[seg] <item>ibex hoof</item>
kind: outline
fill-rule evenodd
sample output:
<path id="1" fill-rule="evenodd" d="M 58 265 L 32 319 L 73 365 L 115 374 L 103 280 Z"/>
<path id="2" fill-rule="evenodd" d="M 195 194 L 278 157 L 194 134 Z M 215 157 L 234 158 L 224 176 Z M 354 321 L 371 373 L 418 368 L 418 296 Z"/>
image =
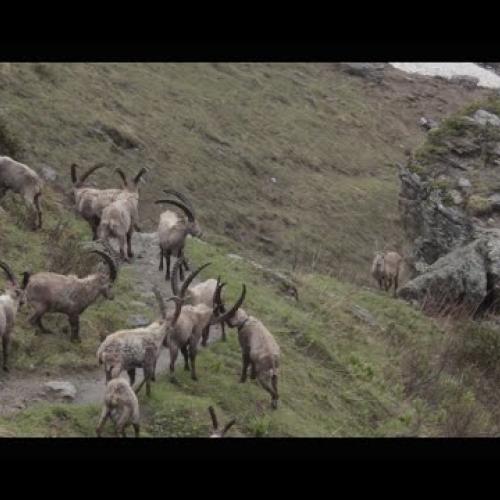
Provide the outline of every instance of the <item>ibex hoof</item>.
<path id="1" fill-rule="evenodd" d="M 9 368 L 7 366 L 3 366 L 3 370 L 8 373 L 9 372 Z"/>

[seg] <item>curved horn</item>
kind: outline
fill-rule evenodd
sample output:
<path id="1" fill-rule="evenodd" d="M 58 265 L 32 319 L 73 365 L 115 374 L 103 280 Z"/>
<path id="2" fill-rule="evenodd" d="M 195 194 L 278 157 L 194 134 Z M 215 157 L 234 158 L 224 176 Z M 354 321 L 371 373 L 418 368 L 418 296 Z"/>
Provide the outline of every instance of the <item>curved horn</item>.
<path id="1" fill-rule="evenodd" d="M 205 268 L 211 264 L 212 263 L 206 263 L 191 273 L 184 282 L 180 291 L 180 297 L 183 298 L 189 286 L 195 277 Z"/>
<path id="2" fill-rule="evenodd" d="M 222 302 L 221 295 L 222 288 L 227 284 L 223 283 L 218 285 L 214 294 L 214 300 L 213 298 L 214 305 L 214 309 L 221 310 L 219 311 L 223 313 L 225 312 L 225 308 Z"/>
<path id="3" fill-rule="evenodd" d="M 235 424 L 236 420 L 237 419 L 233 419 L 228 423 L 227 423 L 222 432 L 222 437 L 226 434 L 231 427 Z"/>
<path id="4" fill-rule="evenodd" d="M 170 297 L 166 302 L 173 301 L 176 303 L 176 308 L 173 316 L 171 322 L 171 326 L 175 325 L 180 315 L 182 306 L 182 300 L 177 297 Z"/>
<path id="5" fill-rule="evenodd" d="M 110 279 L 113 283 L 116 280 L 117 276 L 117 269 L 116 265 L 111 257 L 107 254 L 106 253 L 99 250 L 93 250 L 89 253 L 95 253 L 102 257 L 109 267 Z"/>
<path id="6" fill-rule="evenodd" d="M 210 414 L 214 430 L 218 430 L 218 423 L 214 408 L 211 405 L 208 409 Z"/>
<path id="7" fill-rule="evenodd" d="M 176 206 L 182 210 L 183 210 L 186 215 L 187 215 L 188 219 L 190 222 L 194 222 L 195 218 L 194 212 L 188 207 L 184 204 L 176 200 L 159 200 L 155 201 L 156 204 L 161 203 L 168 203 Z"/>
<path id="8" fill-rule="evenodd" d="M 166 305 L 160 292 L 158 288 L 159 287 L 154 286 L 152 290 L 157 300 L 159 307 L 160 312 L 162 319 L 165 319 L 167 315 L 166 306 Z"/>
<path id="9" fill-rule="evenodd" d="M 171 278 L 170 276 L 172 293 L 175 296 L 179 296 L 179 290 L 178 273 L 180 265 L 184 262 L 184 257 L 179 257 L 181 258 L 177 258 L 175 263 L 172 268 Z"/>
<path id="10" fill-rule="evenodd" d="M 193 212 L 194 210 L 193 206 L 191 202 L 186 196 L 179 192 L 175 190 L 171 189 L 164 189 L 163 192 L 168 195 L 172 194 L 179 198 L 182 202 L 186 204 Z"/>
<path id="11" fill-rule="evenodd" d="M 127 178 L 125 174 L 121 168 L 116 168 L 115 171 L 121 178 L 123 182 L 125 187 L 129 186 L 128 185 L 128 183 Z"/>
<path id="12" fill-rule="evenodd" d="M 141 178 L 146 172 L 147 174 L 147 169 L 145 168 L 141 168 L 141 169 L 135 177 L 134 176 L 133 183 L 136 185 L 136 187 Z"/>
<path id="13" fill-rule="evenodd" d="M 243 303 L 246 295 L 246 286 L 244 283 L 242 286 L 242 292 L 238 300 L 231 309 L 220 316 L 213 316 L 210 322 L 210 324 L 222 323 L 232 317 Z M 220 289 L 222 287 L 219 287 L 219 291 Z"/>
<path id="14" fill-rule="evenodd" d="M 21 286 L 23 290 L 24 289 L 27 287 L 27 286 L 29 282 L 31 275 L 31 273 L 27 271 L 26 270 L 23 274 L 23 281 Z"/>
<path id="15" fill-rule="evenodd" d="M 89 169 L 80 177 L 79 184 L 83 184 L 90 175 L 97 170 L 104 167 L 105 165 L 102 163 L 101 163 L 94 166 Z"/>
<path id="16" fill-rule="evenodd" d="M 0 262 L 0 268 L 2 268 L 5 272 L 9 281 L 15 286 L 19 285 L 18 284 L 17 280 L 14 274 L 11 269 L 5 262 L 1 261 Z"/>
<path id="17" fill-rule="evenodd" d="M 76 171 L 77 167 L 78 166 L 74 163 L 70 166 L 71 178 L 73 184 L 76 184 L 78 180 Z"/>

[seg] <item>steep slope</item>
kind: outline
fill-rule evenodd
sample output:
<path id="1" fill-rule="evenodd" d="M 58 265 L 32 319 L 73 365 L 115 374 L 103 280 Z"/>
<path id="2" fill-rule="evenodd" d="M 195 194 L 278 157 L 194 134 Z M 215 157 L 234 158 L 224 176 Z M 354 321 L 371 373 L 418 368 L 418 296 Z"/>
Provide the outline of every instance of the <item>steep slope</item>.
<path id="1" fill-rule="evenodd" d="M 56 182 L 50 182 L 45 194 L 46 224 L 41 233 L 26 231 L 24 205 L 9 194 L 2 202 L 5 212 L 0 215 L 0 252 L 18 273 L 27 268 L 84 273 L 96 263 L 80 257 L 90 236 L 88 229 L 68 208 L 69 164 L 74 161 L 86 166 L 100 160 L 133 171 L 146 164 L 151 170 L 142 205 L 146 228 L 154 227 L 157 215 L 152 204 L 165 184 L 190 191 L 208 233 L 207 242 L 189 241 L 188 253 L 195 264 L 213 262 L 202 277 L 221 275 L 227 280 L 229 297 L 234 299 L 243 281 L 249 287 L 247 309 L 262 319 L 275 335 L 283 351 L 280 409 L 270 412 L 267 395 L 254 383 L 238 384 L 241 357 L 235 333 L 201 351 L 198 363 L 199 383 L 178 368 L 179 385 L 172 385 L 163 372 L 156 380 L 151 401 L 140 395 L 145 436 L 207 436 L 209 427 L 207 405 L 214 404 L 223 418 L 236 417 L 239 421 L 230 434 L 249 436 L 441 436 L 498 435 L 500 416 L 497 392 L 499 348 L 498 325 L 430 319 L 404 302 L 346 281 L 366 281 L 374 244 L 402 245 L 397 209 L 398 181 L 393 161 L 404 159 L 404 147 L 418 145 L 424 134 L 417 128 L 420 115 L 438 118 L 485 91 L 468 91 L 438 80 L 407 76 L 389 68 L 381 85 L 345 73 L 334 65 L 140 65 L 3 65 L 0 82 L 1 112 L 0 143 L 5 150 L 40 168 L 47 164 L 60 174 Z M 43 378 L 93 374 L 96 367 L 95 352 L 101 336 L 126 325 L 130 315 L 155 316 L 154 306 L 142 295 L 151 285 L 151 274 L 142 272 L 143 264 L 122 267 L 115 301 L 100 301 L 82 317 L 83 344 L 74 346 L 63 333 L 64 319 L 52 316 L 46 323 L 57 335 L 36 337 L 27 324 L 28 310 L 21 310 L 13 350 L 13 374 L 0 374 L 0 391 L 9 384 L 9 377 Z M 19 402 L 27 407 L 0 418 L 0 435 L 93 436 L 99 410 L 98 401 L 73 404 Z M 299 289 L 299 303 L 283 292 L 272 276 L 251 263 L 249 255 L 259 261 L 272 260 L 282 268 L 297 266 L 292 276 Z M 109 185 L 117 183 L 110 170 L 98 175 Z M 148 253 L 152 273 L 158 264 Z"/>
<path id="2" fill-rule="evenodd" d="M 470 90 L 437 79 L 410 76 L 387 66 L 382 84 L 346 73 L 336 64 L 3 64 L 0 69 L 0 146 L 37 168 L 48 164 L 60 174 L 57 184 L 66 191 L 69 184 L 69 165 L 74 161 L 85 167 L 101 160 L 111 166 L 95 180 L 111 186 L 117 183 L 110 168 L 118 165 L 130 171 L 146 165 L 150 170 L 142 215 L 147 230 L 155 227 L 159 210 L 151 202 L 161 195 L 161 187 L 169 185 L 188 191 L 200 209 L 200 217 L 213 243 L 231 240 L 241 251 L 289 268 L 317 269 L 360 282 L 368 281 L 364 270 L 375 246 L 401 246 L 397 210 L 397 175 L 393 161 L 404 159 L 404 150 L 418 144 L 425 135 L 417 123 L 422 115 L 438 119 L 488 92 L 482 89 Z"/>

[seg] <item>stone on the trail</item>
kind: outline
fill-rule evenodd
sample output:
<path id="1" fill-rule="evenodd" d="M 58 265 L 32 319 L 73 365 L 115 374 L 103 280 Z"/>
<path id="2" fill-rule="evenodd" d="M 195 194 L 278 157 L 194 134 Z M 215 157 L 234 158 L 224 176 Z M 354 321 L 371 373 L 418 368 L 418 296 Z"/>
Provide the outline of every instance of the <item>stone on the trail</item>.
<path id="1" fill-rule="evenodd" d="M 239 260 L 243 260 L 243 257 L 240 256 L 236 254 L 230 253 L 231 254 L 227 254 L 227 257 L 232 259 Z"/>
<path id="2" fill-rule="evenodd" d="M 150 324 L 151 322 L 148 318 L 142 315 L 132 315 L 128 317 L 127 321 L 127 325 L 133 328 L 136 328 L 146 326 Z"/>
<path id="3" fill-rule="evenodd" d="M 72 383 L 65 381 L 51 381 L 44 384 L 44 391 L 46 395 L 60 399 L 67 400 L 74 400 L 77 391 L 75 387 Z"/>
<path id="4" fill-rule="evenodd" d="M 52 167 L 43 165 L 40 169 L 40 174 L 42 178 L 46 181 L 48 181 L 53 182 L 57 180 L 58 175 L 57 173 Z"/>

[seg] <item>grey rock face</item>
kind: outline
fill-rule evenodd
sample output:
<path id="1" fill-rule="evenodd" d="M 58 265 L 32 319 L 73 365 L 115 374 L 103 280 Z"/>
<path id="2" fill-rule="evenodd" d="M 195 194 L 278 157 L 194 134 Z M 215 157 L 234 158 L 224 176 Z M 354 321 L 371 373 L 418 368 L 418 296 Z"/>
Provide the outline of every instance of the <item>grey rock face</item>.
<path id="1" fill-rule="evenodd" d="M 430 136 L 429 141 L 436 152 L 412 159 L 406 167 L 399 165 L 399 174 L 401 182 L 399 205 L 403 227 L 410 244 L 410 251 L 407 259 L 415 277 L 399 289 L 399 296 L 413 303 L 424 305 L 432 304 L 461 303 L 473 309 L 500 305 L 500 230 L 494 214 L 500 211 L 500 172 L 495 166 L 495 152 L 500 143 L 500 117 L 480 108 L 470 116 L 462 119 L 438 136 Z"/>
<path id="2" fill-rule="evenodd" d="M 471 118 L 478 124 L 483 125 L 489 124 L 495 126 L 500 126 L 500 118 L 496 115 L 482 109 L 478 109 Z"/>
<path id="3" fill-rule="evenodd" d="M 442 303 L 455 302 L 460 302 L 474 308 L 480 305 L 486 296 L 487 290 L 487 264 L 482 249 L 483 242 L 478 240 L 459 248 L 440 258 L 423 274 L 412 280 L 399 290 L 399 296 L 409 301 L 415 300 L 422 305 L 437 306 Z"/>

